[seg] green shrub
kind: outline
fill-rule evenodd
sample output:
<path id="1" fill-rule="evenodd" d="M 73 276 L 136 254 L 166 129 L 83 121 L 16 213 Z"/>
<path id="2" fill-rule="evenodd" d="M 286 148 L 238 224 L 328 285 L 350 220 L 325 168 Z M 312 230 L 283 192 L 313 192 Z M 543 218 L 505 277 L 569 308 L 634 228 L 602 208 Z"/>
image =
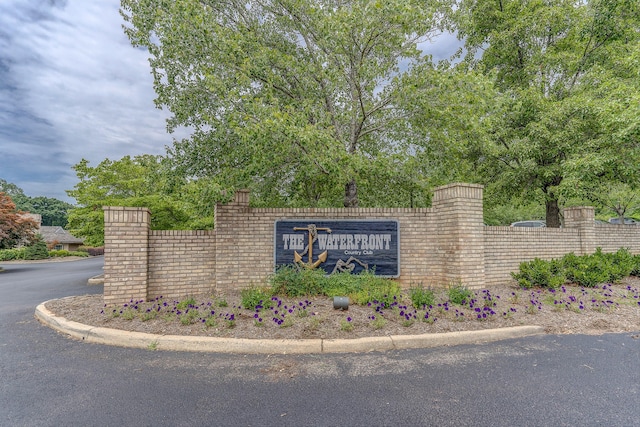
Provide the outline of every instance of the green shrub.
<path id="1" fill-rule="evenodd" d="M 535 286 L 555 288 L 567 282 L 571 282 L 584 287 L 594 287 L 602 283 L 615 282 L 634 273 L 640 273 L 640 258 L 631 254 L 628 249 L 620 249 L 615 253 L 603 253 L 600 247 L 593 254 L 578 256 L 573 253 L 566 254 L 561 260 L 555 260 L 545 261 L 538 259 L 520 264 L 519 273 L 511 273 L 521 287 L 528 288 Z"/>
<path id="2" fill-rule="evenodd" d="M 270 283 L 273 293 L 279 295 L 293 297 L 317 295 L 323 295 L 327 288 L 328 282 L 325 271 L 321 269 L 311 269 L 293 265 L 289 266 L 281 266 L 270 279 Z"/>
<path id="3" fill-rule="evenodd" d="M 519 272 L 512 273 L 512 277 L 516 280 L 519 286 L 525 288 L 540 287 L 557 288 L 566 282 L 565 271 L 561 260 L 554 260 L 546 261 L 535 257 L 534 261 L 522 262 L 519 267 Z"/>
<path id="4" fill-rule="evenodd" d="M 25 249 L 27 248 L 20 248 L 18 249 L 8 249 L 0 250 L 0 261 L 4 261 L 21 260 L 25 259 Z"/>
<path id="5" fill-rule="evenodd" d="M 344 296 L 357 293 L 363 290 L 370 275 L 366 273 L 358 274 L 352 274 L 348 272 L 339 272 L 328 277 L 327 287 L 324 293 L 329 297 L 338 296 Z"/>
<path id="6" fill-rule="evenodd" d="M 390 307 L 395 302 L 397 302 L 401 294 L 401 290 L 398 284 L 394 281 L 389 279 L 381 278 L 369 273 L 366 275 L 359 275 L 363 281 L 363 287 L 357 292 L 349 294 L 350 299 L 356 304 L 363 305 L 370 303 L 377 303 L 386 308 Z"/>
<path id="7" fill-rule="evenodd" d="M 68 251 L 66 250 L 51 250 L 50 249 L 49 254 L 51 257 L 63 257 L 68 256 Z"/>
<path id="8" fill-rule="evenodd" d="M 38 240 L 33 244 L 25 248 L 25 260 L 36 260 L 45 259 L 49 258 L 49 252 L 47 248 L 46 243 L 42 240 Z"/>
<path id="9" fill-rule="evenodd" d="M 50 250 L 49 252 L 49 256 L 54 257 L 65 257 L 72 256 L 83 257 L 87 257 L 89 256 L 88 252 L 84 251 L 78 251 L 58 250 Z"/>
<path id="10" fill-rule="evenodd" d="M 633 256 L 633 267 L 630 273 L 630 275 L 637 276 L 635 277 L 640 276 L 640 254 Z"/>
<path id="11" fill-rule="evenodd" d="M 591 255 L 578 256 L 571 254 L 566 255 L 562 261 L 564 267 L 567 280 L 578 285 L 586 287 L 594 287 L 602 283 L 618 281 L 630 275 L 636 266 L 636 262 L 634 256 L 626 249 L 621 249 L 614 253 L 603 253 L 600 247 Z"/>
<path id="12" fill-rule="evenodd" d="M 457 305 L 462 305 L 467 303 L 471 299 L 472 293 L 470 290 L 461 285 L 460 285 L 449 288 L 448 293 L 449 301 Z"/>
<path id="13" fill-rule="evenodd" d="M 612 262 L 610 274 L 610 281 L 616 282 L 631 274 L 637 266 L 635 257 L 626 248 L 622 248 L 610 255 Z"/>
<path id="14" fill-rule="evenodd" d="M 257 305 L 261 305 L 265 308 L 269 308 L 271 305 L 271 301 L 270 299 L 272 295 L 270 289 L 252 286 L 252 287 L 241 290 L 241 304 L 245 309 L 254 310 Z"/>
<path id="15" fill-rule="evenodd" d="M 293 266 L 280 267 L 270 280 L 272 295 L 277 295 L 293 297 L 303 296 L 324 295 L 331 297 L 336 296 L 347 296 L 356 304 L 365 304 L 375 301 L 382 303 L 387 306 L 397 299 L 400 294 L 400 287 L 395 281 L 379 277 L 372 272 L 363 272 L 359 274 L 339 273 L 327 276 L 323 270 L 319 269 L 315 270 Z"/>
<path id="16" fill-rule="evenodd" d="M 196 301 L 192 296 L 187 299 L 179 302 L 176 306 L 176 308 L 180 310 L 184 310 L 190 307 L 190 306 L 194 306 L 196 305 Z"/>
<path id="17" fill-rule="evenodd" d="M 414 308 L 421 308 L 428 307 L 434 305 L 435 301 L 435 295 L 432 289 L 426 289 L 422 287 L 413 287 L 409 289 L 409 296 L 411 301 Z"/>

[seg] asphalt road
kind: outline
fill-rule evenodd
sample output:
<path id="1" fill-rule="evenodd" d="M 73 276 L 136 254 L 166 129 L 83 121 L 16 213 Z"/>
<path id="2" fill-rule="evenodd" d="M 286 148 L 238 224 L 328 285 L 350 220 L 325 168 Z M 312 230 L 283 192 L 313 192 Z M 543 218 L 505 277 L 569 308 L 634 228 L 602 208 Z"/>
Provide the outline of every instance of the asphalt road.
<path id="1" fill-rule="evenodd" d="M 0 426 L 201 426 L 305 426 L 309 425 L 348 426 L 422 425 L 443 426 L 640 426 L 640 333 L 593 336 L 538 336 L 481 345 L 362 354 L 330 354 L 299 356 L 229 355 L 150 351 L 103 346 L 71 340 L 38 323 L 33 317 L 36 305 L 50 298 L 101 292 L 101 286 L 86 286 L 86 279 L 101 272 L 100 258 L 66 263 L 4 265 L 6 271 L 0 274 Z"/>

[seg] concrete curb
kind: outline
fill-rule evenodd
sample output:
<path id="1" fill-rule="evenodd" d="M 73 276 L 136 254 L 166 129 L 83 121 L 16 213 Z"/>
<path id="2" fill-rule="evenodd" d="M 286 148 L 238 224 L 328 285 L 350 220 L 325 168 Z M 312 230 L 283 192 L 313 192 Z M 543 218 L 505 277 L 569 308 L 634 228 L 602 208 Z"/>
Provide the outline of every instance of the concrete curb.
<path id="1" fill-rule="evenodd" d="M 198 352 L 259 354 L 296 354 L 365 352 L 423 348 L 483 343 L 542 334 L 545 330 L 540 326 L 523 326 L 495 329 L 416 335 L 394 335 L 382 337 L 371 337 L 355 339 L 245 339 L 195 336 L 160 335 L 111 329 L 86 325 L 57 316 L 46 308 L 45 301 L 36 307 L 35 316 L 41 323 L 57 331 L 84 342 L 134 348 L 144 348 L 152 350 L 164 350 Z"/>
<path id="2" fill-rule="evenodd" d="M 104 282 L 104 274 L 100 274 L 102 275 L 99 275 L 89 278 L 87 282 L 88 285 L 92 285 L 103 284 Z"/>

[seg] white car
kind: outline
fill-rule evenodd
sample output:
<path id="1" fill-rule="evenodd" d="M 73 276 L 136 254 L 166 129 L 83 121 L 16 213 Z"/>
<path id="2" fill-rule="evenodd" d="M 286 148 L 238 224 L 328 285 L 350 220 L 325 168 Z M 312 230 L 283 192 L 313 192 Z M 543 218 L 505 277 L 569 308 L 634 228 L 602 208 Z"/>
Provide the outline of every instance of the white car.
<path id="1" fill-rule="evenodd" d="M 537 228 L 542 227 L 546 227 L 546 222 L 542 220 L 527 220 L 525 221 L 521 221 L 515 222 L 510 225 L 512 227 L 533 227 Z"/>
<path id="2" fill-rule="evenodd" d="M 624 220 L 624 224 L 638 224 L 638 221 L 635 220 L 631 218 L 626 218 L 625 216 Z M 608 222 L 612 224 L 620 224 L 620 219 L 619 217 L 609 218 Z"/>

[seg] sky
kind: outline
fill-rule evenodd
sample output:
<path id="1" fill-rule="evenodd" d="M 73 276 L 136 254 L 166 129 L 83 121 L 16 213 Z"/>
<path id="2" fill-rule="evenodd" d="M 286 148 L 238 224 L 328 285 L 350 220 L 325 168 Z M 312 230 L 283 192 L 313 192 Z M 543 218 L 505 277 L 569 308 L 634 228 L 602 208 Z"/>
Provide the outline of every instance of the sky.
<path id="1" fill-rule="evenodd" d="M 166 121 L 170 112 L 157 109 L 154 103 L 155 95 L 147 50 L 133 48 L 122 30 L 123 20 L 119 13 L 119 0 L 0 0 L 0 178 L 18 186 L 30 197 L 44 196 L 75 203 L 65 192 L 74 188 L 78 181 L 72 166 L 84 158 L 94 167 L 105 159 L 117 160 L 127 155 L 152 154 L 165 154 L 165 147 L 171 145 L 174 138 L 180 139 L 189 135 L 186 130 L 178 130 L 174 135 L 166 133 Z M 456 49 L 459 44 L 454 36 L 446 35 L 427 47 L 435 59 L 443 58 Z"/>

